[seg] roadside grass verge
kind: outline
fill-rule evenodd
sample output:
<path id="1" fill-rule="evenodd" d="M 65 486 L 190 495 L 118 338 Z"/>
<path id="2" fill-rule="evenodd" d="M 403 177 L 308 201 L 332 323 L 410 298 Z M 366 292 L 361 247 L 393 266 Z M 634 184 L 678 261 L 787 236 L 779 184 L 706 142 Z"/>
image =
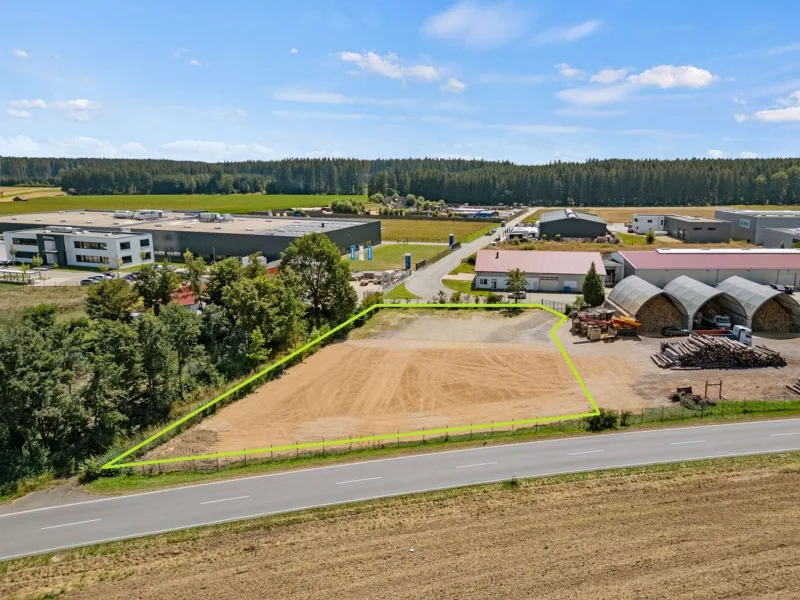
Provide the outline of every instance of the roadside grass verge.
<path id="1" fill-rule="evenodd" d="M 478 431 L 462 434 L 449 434 L 427 439 L 396 442 L 389 440 L 333 449 L 327 448 L 271 458 L 249 458 L 234 464 L 222 465 L 217 468 L 191 468 L 184 470 L 159 472 L 159 466 L 149 467 L 147 471 L 100 478 L 81 487 L 87 492 L 105 495 L 114 495 L 186 485 L 196 483 L 359 461 L 441 451 L 448 451 L 481 446 L 526 442 L 577 436 L 603 435 L 603 432 L 591 433 L 589 419 L 579 419 L 505 430 Z M 682 426 L 720 424 L 739 421 L 800 417 L 800 400 L 760 401 L 726 402 L 696 410 L 673 405 L 641 410 L 623 417 L 626 423 L 606 431 L 605 433 Z"/>
<path id="2" fill-rule="evenodd" d="M 139 195 L 55 196 L 32 198 L 26 202 L 16 202 L 0 203 L 0 215 L 78 209 L 103 209 L 110 210 L 133 209 L 194 210 L 205 210 L 228 213 L 246 213 L 258 210 L 279 210 L 293 208 L 328 206 L 332 200 L 339 198 L 351 198 L 366 201 L 366 196 L 350 195 L 272 195 L 260 194 L 198 195 Z"/>
<path id="3" fill-rule="evenodd" d="M 394 299 L 419 299 L 419 297 L 411 292 L 407 289 L 405 283 L 401 283 L 383 295 L 383 298 L 391 300 Z"/>
<path id="4" fill-rule="evenodd" d="M 342 259 L 349 263 L 352 271 L 361 271 L 365 270 L 374 271 L 395 269 L 404 270 L 405 253 L 410 253 L 412 268 L 414 264 L 424 259 L 429 259 L 446 250 L 447 246 L 446 240 L 444 244 L 383 244 L 373 249 L 373 260 L 351 260 L 348 254 Z"/>
<path id="5" fill-rule="evenodd" d="M 456 291 L 474 296 L 486 296 L 491 295 L 492 291 L 472 289 L 472 281 L 457 280 L 444 278 L 441 281 L 442 285 L 454 291 Z"/>
<path id="6" fill-rule="evenodd" d="M 417 242 L 441 242 L 447 245 L 450 233 L 454 234 L 455 240 L 459 241 L 487 228 L 487 224 L 482 222 L 415 219 L 381 219 L 381 239 L 388 241 Z M 490 223 L 489 228 L 493 227 Z"/>
<path id="7" fill-rule="evenodd" d="M 474 254 L 469 257 L 461 260 L 461 261 L 457 267 L 450 271 L 449 275 L 454 275 L 466 273 L 475 273 L 475 266 L 474 262 L 477 254 Z M 468 262 L 468 259 L 472 259 L 472 263 Z"/>
<path id="8" fill-rule="evenodd" d="M 615 234 L 622 241 L 623 245 L 647 245 L 646 236 L 642 235 L 625 233 L 619 232 L 615 232 Z"/>

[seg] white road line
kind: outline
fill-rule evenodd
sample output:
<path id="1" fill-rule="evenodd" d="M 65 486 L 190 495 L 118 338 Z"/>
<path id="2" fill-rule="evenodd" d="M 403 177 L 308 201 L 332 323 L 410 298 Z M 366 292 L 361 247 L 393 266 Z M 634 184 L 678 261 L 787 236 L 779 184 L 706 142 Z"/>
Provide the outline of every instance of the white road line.
<path id="1" fill-rule="evenodd" d="M 467 468 L 485 466 L 497 464 L 497 461 L 493 461 L 495 462 L 490 462 L 474 464 L 458 466 L 456 468 L 458 469 L 463 468 Z"/>
<path id="2" fill-rule="evenodd" d="M 604 450 L 592 450 L 588 451 L 583 451 L 579 452 L 567 453 L 567 456 L 571 456 L 587 454 L 598 453 L 604 452 Z"/>
<path id="3" fill-rule="evenodd" d="M 46 530 L 64 527 L 79 525 L 96 522 L 100 521 L 102 519 L 96 519 L 76 522 L 50 526 L 40 528 L 41 531 Z"/>
<path id="4" fill-rule="evenodd" d="M 782 433 L 770 434 L 770 437 L 789 436 L 792 435 L 800 435 L 800 432 L 789 432 L 785 433 Z"/>
<path id="5" fill-rule="evenodd" d="M 707 441 L 705 440 L 692 440 L 694 441 L 689 441 L 673 442 L 668 445 L 678 445 L 691 444 L 704 443 Z"/>
<path id="6" fill-rule="evenodd" d="M 382 479 L 382 477 L 372 477 L 370 478 L 366 478 L 354 480 L 345 481 L 341 482 L 337 482 L 336 485 L 355 483 L 369 481 Z"/>
<path id="7" fill-rule="evenodd" d="M 234 497 L 228 498 L 209 501 L 199 503 L 202 505 L 211 504 L 217 503 L 236 500 L 250 498 L 249 494 L 244 496 Z"/>

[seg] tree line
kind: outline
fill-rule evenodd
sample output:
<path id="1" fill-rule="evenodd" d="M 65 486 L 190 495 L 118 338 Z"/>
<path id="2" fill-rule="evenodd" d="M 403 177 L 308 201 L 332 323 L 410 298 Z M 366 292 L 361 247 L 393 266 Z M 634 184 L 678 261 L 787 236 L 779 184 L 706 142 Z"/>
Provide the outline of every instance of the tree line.
<path id="1" fill-rule="evenodd" d="M 0 493 L 14 489 L 18 482 L 47 473 L 66 474 L 102 464 L 104 454 L 138 433 L 168 420 L 183 404 L 253 370 L 349 318 L 357 308 L 357 297 L 349 282 L 349 265 L 342 260 L 338 248 L 324 235 L 313 234 L 297 239 L 283 254 L 279 273 L 270 275 L 256 254 L 246 266 L 233 257 L 209 266 L 187 251 L 182 277 L 167 265 L 143 266 L 140 277 L 132 286 L 123 279 L 109 279 L 89 288 L 85 303 L 85 316 L 63 320 L 53 305 L 43 304 L 23 311 L 20 317 L 0 331 Z M 199 314 L 171 300 L 182 284 L 198 295 L 203 305 Z"/>
<path id="2" fill-rule="evenodd" d="M 450 203 L 493 204 L 522 204 L 546 206 L 642 206 L 758 204 L 800 204 L 800 158 L 736 159 L 637 160 L 624 159 L 592 160 L 581 163 L 556 162 L 543 165 L 518 165 L 508 162 L 454 159 L 411 159 L 369 160 L 324 158 L 212 163 L 186 161 L 113 159 L 14 158 L 4 158 L 1 185 L 56 185 L 73 194 L 187 194 L 259 192 L 273 194 L 412 194 Z"/>

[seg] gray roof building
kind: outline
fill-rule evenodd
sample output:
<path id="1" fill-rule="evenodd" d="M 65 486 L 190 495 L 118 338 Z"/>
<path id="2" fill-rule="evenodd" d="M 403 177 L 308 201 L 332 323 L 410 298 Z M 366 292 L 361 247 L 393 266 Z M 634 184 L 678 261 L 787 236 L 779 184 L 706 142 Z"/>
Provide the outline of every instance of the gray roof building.
<path id="1" fill-rule="evenodd" d="M 765 328 L 760 326 L 759 312 L 771 309 L 768 304 L 773 303 L 782 311 L 788 315 L 788 320 L 795 330 L 800 323 L 800 303 L 792 296 L 770 287 L 753 282 L 738 276 L 733 276 L 720 283 L 716 289 L 726 293 L 737 300 L 744 309 L 748 327 L 760 330 Z M 775 330 L 786 330 L 781 327 Z"/>
<path id="2" fill-rule="evenodd" d="M 784 210 L 753 210 L 719 209 L 715 211 L 715 218 L 731 222 L 731 238 L 735 240 L 744 240 L 754 244 L 764 244 L 765 230 L 770 229 L 796 228 L 800 227 L 800 211 Z"/>
<path id="3" fill-rule="evenodd" d="M 793 248 L 794 244 L 800 243 L 800 227 L 795 228 L 783 228 L 767 229 L 764 231 L 763 244 L 765 248 L 780 248 L 782 242 L 784 248 Z"/>
<path id="4" fill-rule="evenodd" d="M 539 220 L 540 235 L 552 239 L 559 235 L 563 238 L 595 238 L 606 234 L 606 222 L 595 215 L 587 213 L 577 212 L 571 209 L 560 209 L 540 214 Z"/>
<path id="5" fill-rule="evenodd" d="M 694 328 L 695 320 L 704 316 L 710 316 L 716 313 L 728 314 L 734 324 L 747 325 L 747 318 L 745 309 L 737 299 L 724 291 L 707 285 L 687 276 L 680 276 L 667 284 L 664 288 L 664 292 L 676 300 L 682 305 L 687 316 L 686 326 L 690 329 Z"/>

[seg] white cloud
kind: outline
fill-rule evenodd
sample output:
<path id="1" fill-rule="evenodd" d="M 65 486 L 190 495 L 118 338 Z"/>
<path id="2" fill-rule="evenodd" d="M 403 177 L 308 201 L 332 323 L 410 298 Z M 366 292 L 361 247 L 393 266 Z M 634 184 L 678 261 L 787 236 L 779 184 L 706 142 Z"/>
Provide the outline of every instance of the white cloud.
<path id="1" fill-rule="evenodd" d="M 126 153 L 134 155 L 146 155 L 147 151 L 143 145 L 139 143 L 135 142 L 129 142 L 123 146 Z"/>
<path id="2" fill-rule="evenodd" d="M 532 125 L 524 124 L 512 124 L 508 125 L 489 125 L 488 127 L 494 129 L 500 129 L 514 133 L 533 134 L 571 134 L 585 131 L 585 128 L 577 126 L 569 126 L 545 124 L 536 124 Z"/>
<path id="3" fill-rule="evenodd" d="M 747 119 L 747 115 L 743 114 L 735 114 L 734 116 L 734 120 L 739 123 L 743 122 Z"/>
<path id="4" fill-rule="evenodd" d="M 344 51 L 339 53 L 340 59 L 353 64 L 363 71 L 371 72 L 395 79 L 421 79 L 427 81 L 435 81 L 441 76 L 435 67 L 428 65 L 416 65 L 404 66 L 399 63 L 397 55 L 392 52 L 383 57 L 371 51 L 361 53 Z"/>
<path id="5" fill-rule="evenodd" d="M 621 110 L 608 110 L 593 108 L 572 106 L 559 109 L 555 111 L 556 115 L 567 117 L 582 118 L 606 118 L 626 115 L 628 112 Z"/>
<path id="6" fill-rule="evenodd" d="M 579 78 L 583 76 L 583 72 L 579 69 L 572 67 L 566 63 L 559 63 L 555 65 L 555 67 L 563 77 L 570 78 Z"/>
<path id="7" fill-rule="evenodd" d="M 628 71 L 627 69 L 624 68 L 620 69 L 605 69 L 598 72 L 590 77 L 590 82 L 605 84 L 609 84 L 623 80 Z"/>
<path id="8" fill-rule="evenodd" d="M 203 63 L 195 59 L 191 59 L 188 63 L 190 66 L 197 67 L 203 66 Z"/>
<path id="9" fill-rule="evenodd" d="M 20 110 L 11 108 L 6 109 L 6 113 L 13 118 L 21 119 L 24 118 L 28 118 L 32 116 L 30 112 L 24 110 Z"/>
<path id="10" fill-rule="evenodd" d="M 6 138 L 0 137 L 0 155 L 45 157 L 50 156 L 81 157 L 114 157 L 119 155 L 119 150 L 112 144 L 106 141 L 84 136 L 75 136 L 66 138 L 38 141 L 26 136 L 17 136 Z"/>
<path id="11" fill-rule="evenodd" d="M 714 149 L 710 149 L 707 153 L 709 157 L 715 159 L 719 159 L 724 158 L 725 154 L 722 150 Z"/>
<path id="12" fill-rule="evenodd" d="M 630 85 L 624 84 L 619 84 L 600 87 L 586 87 L 565 89 L 556 93 L 555 96 L 572 104 L 583 105 L 608 104 L 621 101 L 627 98 L 630 94 L 632 90 Z"/>
<path id="13" fill-rule="evenodd" d="M 17 49 L 13 50 L 13 55 L 19 58 L 28 58 L 28 54 L 25 50 L 21 49 Z"/>
<path id="14" fill-rule="evenodd" d="M 354 104 L 387 105 L 391 106 L 412 104 L 418 101 L 413 98 L 394 98 L 386 99 L 363 96 L 348 96 L 334 92 L 323 92 L 311 91 L 300 88 L 283 88 L 270 93 L 271 98 L 282 101 L 299 103 L 320 104 Z"/>
<path id="15" fill-rule="evenodd" d="M 684 66 L 658 65 L 639 74 L 629 76 L 627 80 L 634 84 L 645 85 L 653 85 L 663 89 L 678 87 L 700 88 L 710 85 L 717 77 L 707 70 L 689 65 Z"/>
<path id="16" fill-rule="evenodd" d="M 307 153 L 306 155 L 311 158 L 333 157 L 334 158 L 341 157 L 344 155 L 339 151 L 315 150 Z"/>
<path id="17" fill-rule="evenodd" d="M 284 118 L 291 118 L 314 119 L 341 121 L 357 121 L 377 118 L 377 115 L 358 113 L 344 113 L 301 111 L 294 111 L 276 110 L 272 112 L 273 116 Z"/>
<path id="18" fill-rule="evenodd" d="M 506 74 L 488 73 L 478 78 L 477 83 L 484 84 L 537 84 L 547 82 L 550 77 L 542 75 L 522 75 Z"/>
<path id="19" fill-rule="evenodd" d="M 800 106 L 785 107 L 787 108 L 762 110 L 755 113 L 753 117 L 759 121 L 775 123 L 786 122 L 800 122 Z"/>
<path id="20" fill-rule="evenodd" d="M 293 47 L 290 51 L 291 54 L 297 54 L 299 52 L 298 49 Z"/>
<path id="21" fill-rule="evenodd" d="M 732 98 L 733 103 L 742 106 L 746 106 L 747 103 L 745 99 L 742 95 L 737 95 Z"/>
<path id="22" fill-rule="evenodd" d="M 159 148 L 173 158 L 188 158 L 208 161 L 231 160 L 242 160 L 275 157 L 275 149 L 257 143 L 235 144 L 224 142 L 187 139 L 166 143 Z"/>
<path id="23" fill-rule="evenodd" d="M 242 109 L 236 109 L 234 114 L 238 117 L 244 117 L 248 114 Z"/>
<path id="24" fill-rule="evenodd" d="M 173 59 L 177 59 L 184 55 L 184 54 L 188 53 L 188 49 L 186 47 L 182 47 L 173 51 L 172 54 Z"/>
<path id="25" fill-rule="evenodd" d="M 488 48 L 502 45 L 520 36 L 527 29 L 527 18 L 525 13 L 510 3 L 500 3 L 483 5 L 473 1 L 465 1 L 456 4 L 444 12 L 434 15 L 426 20 L 422 28 L 423 33 L 430 37 L 452 41 L 474 48 Z"/>
<path id="26" fill-rule="evenodd" d="M 751 159 L 758 158 L 758 154 L 753 152 L 744 151 L 740 152 L 736 155 L 740 158 L 747 159 Z"/>
<path id="27" fill-rule="evenodd" d="M 770 54 L 775 55 L 779 55 L 792 52 L 800 52 L 800 43 L 793 43 L 788 45 L 772 48 L 769 52 Z"/>
<path id="28" fill-rule="evenodd" d="M 72 120 L 80 122 L 86 122 L 91 120 L 92 112 L 102 109 L 102 104 L 98 102 L 85 99 L 78 99 L 74 100 L 55 102 L 53 106 L 62 111 Z"/>
<path id="29" fill-rule="evenodd" d="M 455 78 L 450 78 L 442 87 L 443 90 L 448 91 L 455 93 L 461 93 L 467 88 L 467 84 Z"/>
<path id="30" fill-rule="evenodd" d="M 796 91 L 791 94 L 785 98 L 779 99 L 779 103 L 784 106 L 789 106 L 800 105 L 800 91 Z"/>
<path id="31" fill-rule="evenodd" d="M 597 31 L 602 24 L 602 20 L 589 20 L 574 26 L 550 29 L 536 36 L 535 41 L 539 44 L 546 44 L 569 43 L 579 40 Z"/>
<path id="32" fill-rule="evenodd" d="M 8 102 L 10 106 L 16 108 L 24 108 L 31 109 L 31 108 L 44 109 L 48 107 L 44 100 L 40 99 L 32 100 L 22 99 L 24 100 L 17 100 Z"/>

